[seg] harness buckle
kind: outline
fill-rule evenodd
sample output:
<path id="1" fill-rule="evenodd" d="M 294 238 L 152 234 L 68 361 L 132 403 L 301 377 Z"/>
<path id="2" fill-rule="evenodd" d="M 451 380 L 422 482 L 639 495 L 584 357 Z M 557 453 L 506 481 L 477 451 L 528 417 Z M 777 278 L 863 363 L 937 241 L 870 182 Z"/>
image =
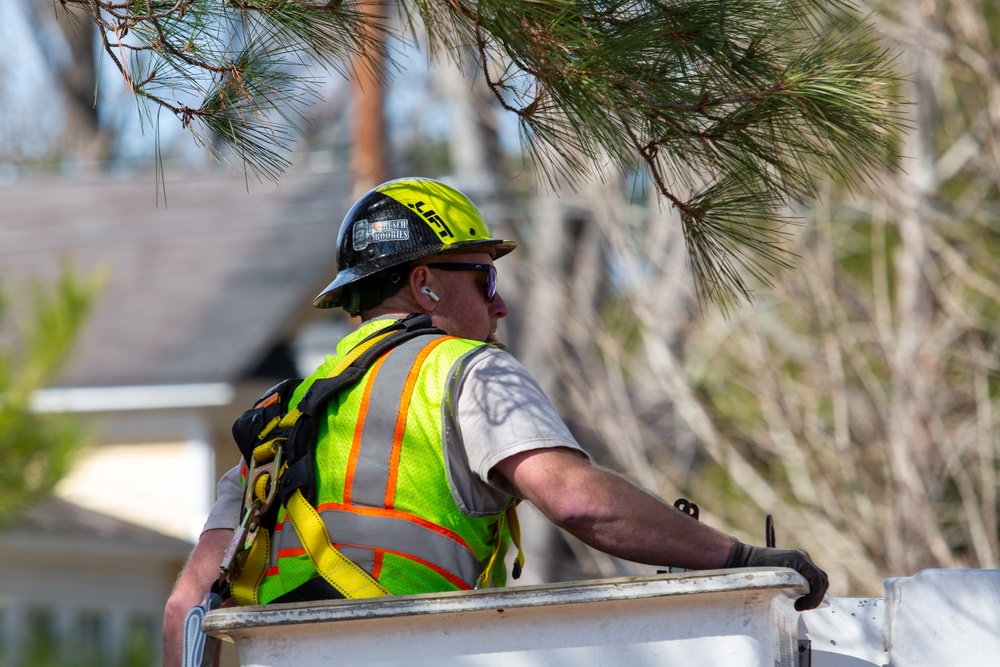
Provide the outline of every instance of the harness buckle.
<path id="1" fill-rule="evenodd" d="M 278 479 L 283 471 L 284 457 L 284 438 L 275 445 L 273 459 L 265 463 L 259 463 L 253 456 L 247 473 L 244 506 L 248 508 L 252 507 L 255 501 L 261 503 L 256 516 L 263 515 L 271 506 L 277 494 Z"/>
<path id="2" fill-rule="evenodd" d="M 245 512 L 240 525 L 235 532 L 220 565 L 220 580 L 233 580 L 240 574 L 246 554 L 253 546 L 261 526 L 260 519 L 272 505 L 277 493 L 277 481 L 285 464 L 284 457 L 284 440 L 280 440 L 274 447 L 274 458 L 266 463 L 258 463 L 256 457 L 252 458 L 246 479 L 246 488 L 244 500 Z"/>
<path id="3" fill-rule="evenodd" d="M 240 525 L 235 532 L 227 548 L 220 566 L 220 581 L 231 580 L 237 576 L 242 568 L 240 556 L 245 552 L 245 544 L 249 529 L 251 518 L 255 513 L 255 511 L 247 511 Z"/>

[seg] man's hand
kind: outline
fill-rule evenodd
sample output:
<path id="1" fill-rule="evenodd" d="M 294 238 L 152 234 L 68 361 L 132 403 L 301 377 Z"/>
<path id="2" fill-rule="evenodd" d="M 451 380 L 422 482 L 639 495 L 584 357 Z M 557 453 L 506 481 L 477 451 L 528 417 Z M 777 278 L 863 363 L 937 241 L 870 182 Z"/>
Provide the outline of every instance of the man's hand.
<path id="1" fill-rule="evenodd" d="M 802 575 L 809 584 L 809 593 L 795 601 L 795 610 L 802 611 L 816 608 L 821 602 L 828 587 L 828 578 L 825 572 L 816 566 L 804 550 L 781 549 L 752 546 L 736 541 L 725 566 L 727 568 L 752 567 L 785 567 L 793 569 Z"/>

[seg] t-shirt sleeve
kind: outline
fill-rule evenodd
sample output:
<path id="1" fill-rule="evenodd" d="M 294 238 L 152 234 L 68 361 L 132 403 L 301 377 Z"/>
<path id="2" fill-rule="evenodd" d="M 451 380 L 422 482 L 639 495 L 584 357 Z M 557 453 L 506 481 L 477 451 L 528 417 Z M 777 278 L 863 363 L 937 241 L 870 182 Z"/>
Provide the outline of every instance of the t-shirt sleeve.
<path id="1" fill-rule="evenodd" d="M 536 381 L 520 362 L 507 352 L 494 348 L 490 348 L 472 359 L 464 370 L 455 405 L 456 419 L 470 468 L 480 479 L 507 493 L 511 492 L 502 479 L 489 474 L 492 468 L 507 457 L 530 450 L 559 447 L 574 449 L 586 455 Z"/>
<path id="2" fill-rule="evenodd" d="M 243 500 L 242 477 L 240 465 L 237 465 L 222 476 L 217 485 L 217 500 L 211 510 L 202 530 L 202 532 L 215 529 L 230 529 L 234 530 L 239 526 Z"/>

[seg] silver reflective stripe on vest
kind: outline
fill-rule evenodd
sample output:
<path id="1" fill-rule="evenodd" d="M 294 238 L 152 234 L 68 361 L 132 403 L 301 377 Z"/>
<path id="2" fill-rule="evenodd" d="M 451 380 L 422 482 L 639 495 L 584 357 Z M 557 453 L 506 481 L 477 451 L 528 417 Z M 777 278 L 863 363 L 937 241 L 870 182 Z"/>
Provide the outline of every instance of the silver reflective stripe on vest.
<path id="1" fill-rule="evenodd" d="M 370 574 L 374 571 L 375 554 L 372 549 L 347 545 L 343 545 L 339 550 L 346 557 Z"/>
<path id="2" fill-rule="evenodd" d="M 286 549 L 292 549 L 303 550 L 302 544 L 289 518 L 281 525 L 281 529 L 275 532 L 268 568 L 271 569 L 279 565 L 279 557 L 284 557 L 281 552 Z M 350 545 L 342 545 L 339 549 L 343 555 L 370 574 L 374 572 L 375 554 L 374 549 Z"/>
<path id="3" fill-rule="evenodd" d="M 480 566 L 473 553 L 464 545 L 448 536 L 409 520 L 397 517 L 363 515 L 340 509 L 323 509 L 320 514 L 334 543 L 382 549 L 428 562 L 459 577 L 472 587 L 479 576 Z M 285 521 L 280 532 L 280 549 L 300 549 L 302 545 L 290 521 Z M 344 547 L 343 552 L 348 556 L 348 546 Z"/>
<path id="4" fill-rule="evenodd" d="M 406 383 L 416 359 L 425 346 L 437 339 L 421 336 L 391 351 L 375 377 L 370 396 L 368 413 L 363 416 L 364 422 L 350 498 L 351 504 L 373 507 L 383 507 L 385 503 L 397 420 Z"/>

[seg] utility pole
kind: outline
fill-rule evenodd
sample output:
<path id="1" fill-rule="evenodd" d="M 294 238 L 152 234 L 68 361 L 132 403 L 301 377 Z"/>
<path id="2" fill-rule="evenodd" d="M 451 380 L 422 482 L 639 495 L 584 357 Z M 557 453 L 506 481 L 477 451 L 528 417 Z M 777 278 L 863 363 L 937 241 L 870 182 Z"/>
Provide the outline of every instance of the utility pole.
<path id="1" fill-rule="evenodd" d="M 354 136 L 351 162 L 352 198 L 356 199 L 369 190 L 386 180 L 385 165 L 385 127 L 383 111 L 384 91 L 382 80 L 384 57 L 380 33 L 374 26 L 378 15 L 374 7 L 364 4 L 361 9 L 372 18 L 365 25 L 366 36 L 364 49 L 354 60 L 355 74 L 352 78 L 352 91 L 354 98 Z"/>

